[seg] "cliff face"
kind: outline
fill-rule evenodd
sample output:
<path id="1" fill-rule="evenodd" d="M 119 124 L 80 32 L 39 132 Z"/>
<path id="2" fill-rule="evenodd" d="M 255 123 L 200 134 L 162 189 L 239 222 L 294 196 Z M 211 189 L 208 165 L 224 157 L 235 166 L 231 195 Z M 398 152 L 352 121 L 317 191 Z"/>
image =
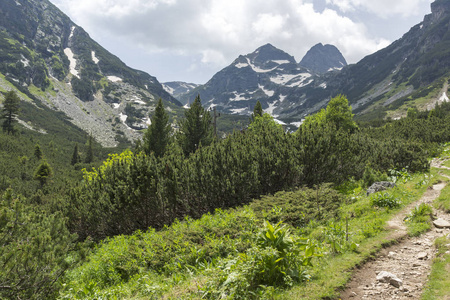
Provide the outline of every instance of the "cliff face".
<path id="1" fill-rule="evenodd" d="M 435 22 L 446 16 L 450 14 L 450 1 L 448 0 L 438 0 L 432 3 L 431 4 L 431 12 L 432 10 L 431 18 L 431 22 Z"/>

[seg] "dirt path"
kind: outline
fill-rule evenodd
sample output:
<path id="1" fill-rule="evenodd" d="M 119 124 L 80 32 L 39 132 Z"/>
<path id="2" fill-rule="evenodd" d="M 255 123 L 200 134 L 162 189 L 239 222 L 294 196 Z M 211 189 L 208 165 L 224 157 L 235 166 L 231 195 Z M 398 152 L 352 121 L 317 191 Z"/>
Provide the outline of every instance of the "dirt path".
<path id="1" fill-rule="evenodd" d="M 419 299 L 429 274 L 432 261 L 435 256 L 435 249 L 433 245 L 435 239 L 445 235 L 450 235 L 450 229 L 443 229 L 433 228 L 428 232 L 418 237 L 408 238 L 406 226 L 403 221 L 415 206 L 425 203 L 431 204 L 433 200 L 439 197 L 441 190 L 445 187 L 445 183 L 440 183 L 435 185 L 427 190 L 420 200 L 407 206 L 388 223 L 388 228 L 393 230 L 387 239 L 397 239 L 399 243 L 381 250 L 375 259 L 364 264 L 360 269 L 356 270 L 351 281 L 347 284 L 347 288 L 341 293 L 341 299 Z M 378 281 L 377 276 L 383 271 L 394 274 L 401 282 L 400 286 L 396 287 L 392 284 Z M 440 211 L 435 211 L 435 217 L 450 221 L 450 216 Z M 442 161 L 433 161 L 432 166 L 434 167 L 447 168 L 442 166 Z"/>

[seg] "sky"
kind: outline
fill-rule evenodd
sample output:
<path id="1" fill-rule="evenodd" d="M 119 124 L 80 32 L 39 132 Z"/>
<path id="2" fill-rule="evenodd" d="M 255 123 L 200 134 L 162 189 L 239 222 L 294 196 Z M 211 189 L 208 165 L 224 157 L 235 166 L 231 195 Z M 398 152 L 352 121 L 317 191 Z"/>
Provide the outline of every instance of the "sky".
<path id="1" fill-rule="evenodd" d="M 131 67 L 144 71 L 157 78 L 161 82 L 180 81 L 204 84 L 216 73 L 233 62 L 240 55 L 245 55 L 268 43 L 292 55 L 299 62 L 309 49 L 318 43 L 335 45 L 343 54 L 348 63 L 356 63 L 364 57 L 385 47 L 402 36 L 413 26 L 421 22 L 424 15 L 431 13 L 430 0 L 174 0 L 49 0 L 65 13 L 78 25 L 84 28 L 92 38 Z"/>

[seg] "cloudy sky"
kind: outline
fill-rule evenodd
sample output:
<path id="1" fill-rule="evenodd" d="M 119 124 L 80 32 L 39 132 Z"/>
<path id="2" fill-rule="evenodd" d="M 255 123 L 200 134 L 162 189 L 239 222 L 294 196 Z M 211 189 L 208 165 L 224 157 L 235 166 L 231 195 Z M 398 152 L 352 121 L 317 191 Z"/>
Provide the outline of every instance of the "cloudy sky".
<path id="1" fill-rule="evenodd" d="M 50 0 L 64 12 L 77 24 L 83 27 L 95 40 L 130 66 L 147 72 L 157 77 L 160 82 L 177 81 L 204 83 L 222 68 L 228 65 L 241 54 L 246 54 L 265 44 L 270 43 L 292 55 L 299 61 L 311 47 L 320 42 L 337 46 L 349 63 L 356 63 L 365 56 L 385 47 L 408 31 L 413 26 L 422 21 L 424 15 L 430 13 L 430 4 L 432 0 L 217 0 Z"/>

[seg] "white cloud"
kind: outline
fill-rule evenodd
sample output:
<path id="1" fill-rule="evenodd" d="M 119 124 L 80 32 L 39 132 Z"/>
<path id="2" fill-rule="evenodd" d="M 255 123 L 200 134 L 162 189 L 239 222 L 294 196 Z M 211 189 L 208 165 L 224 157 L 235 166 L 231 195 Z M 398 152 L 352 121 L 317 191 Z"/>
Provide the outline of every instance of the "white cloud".
<path id="1" fill-rule="evenodd" d="M 326 4 L 331 4 L 336 6 L 343 12 L 350 12 L 362 9 L 375 14 L 380 17 L 385 18 L 390 17 L 394 15 L 399 15 L 405 17 L 416 15 L 420 13 L 419 8 L 421 3 L 430 3 L 435 0 L 394 0 L 396 1 L 388 0 L 326 0 Z"/>

